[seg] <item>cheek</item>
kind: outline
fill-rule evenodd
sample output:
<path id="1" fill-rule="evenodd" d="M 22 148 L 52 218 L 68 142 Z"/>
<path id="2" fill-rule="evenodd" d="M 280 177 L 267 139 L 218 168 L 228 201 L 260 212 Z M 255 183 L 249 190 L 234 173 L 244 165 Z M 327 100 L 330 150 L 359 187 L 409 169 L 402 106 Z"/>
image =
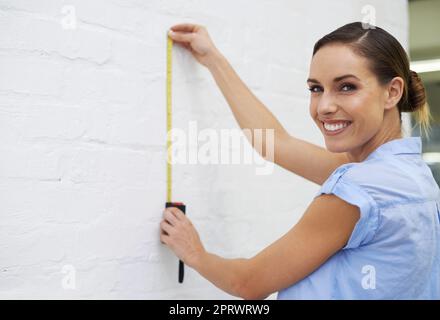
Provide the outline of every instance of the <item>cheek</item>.
<path id="1" fill-rule="evenodd" d="M 365 113 L 369 107 L 370 102 L 368 96 L 364 93 L 356 93 L 354 94 L 340 97 L 340 101 L 339 101 L 341 105 L 343 105 L 345 109 L 349 110 L 350 112 L 357 113 L 361 112 Z"/>
<path id="2" fill-rule="evenodd" d="M 347 108 L 347 113 L 351 115 L 355 123 L 354 130 L 355 128 L 355 135 L 366 136 L 370 136 L 376 132 L 380 127 L 382 123 L 383 119 L 383 110 L 382 112 L 379 104 L 378 104 L 377 100 L 368 98 L 356 97 L 351 102 Z"/>
<path id="3" fill-rule="evenodd" d="M 317 113 L 317 104 L 312 100 L 314 99 L 310 99 L 309 109 L 309 113 L 312 119 L 316 121 Z"/>
<path id="4" fill-rule="evenodd" d="M 366 93 L 364 94 L 355 95 L 345 98 L 343 104 L 344 108 L 349 115 L 351 116 L 355 122 L 356 120 L 362 123 L 368 122 L 371 120 L 375 120 L 377 116 L 378 110 L 377 100 L 373 98 Z"/>
<path id="5" fill-rule="evenodd" d="M 380 121 L 383 117 L 383 107 L 381 103 L 378 98 L 372 94 L 358 102 L 361 107 L 358 109 L 362 109 L 362 113 L 366 116 L 364 116 L 368 121 L 375 122 Z"/>

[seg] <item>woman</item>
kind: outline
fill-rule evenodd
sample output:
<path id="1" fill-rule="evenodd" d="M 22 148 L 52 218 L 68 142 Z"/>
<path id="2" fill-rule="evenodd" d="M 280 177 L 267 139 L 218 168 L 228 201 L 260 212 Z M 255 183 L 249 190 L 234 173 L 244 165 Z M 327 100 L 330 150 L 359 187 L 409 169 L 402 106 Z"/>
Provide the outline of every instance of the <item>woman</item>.
<path id="1" fill-rule="evenodd" d="M 421 137 L 402 137 L 401 112 L 415 112 L 422 127 L 429 130 L 429 111 L 422 82 L 415 72 L 410 71 L 407 55 L 397 40 L 381 28 L 364 28 L 360 22 L 348 24 L 323 37 L 315 44 L 307 82 L 311 91 L 310 114 L 324 136 L 327 150 L 290 136 L 266 107 L 250 92 L 212 42 L 205 28 L 195 24 L 179 24 L 171 28 L 170 37 L 189 50 L 198 61 L 210 70 L 242 128 L 273 128 L 275 132 L 275 163 L 301 176 L 322 186 L 298 223 L 281 238 L 250 259 L 224 259 L 205 250 L 196 231 L 188 218 L 176 208 L 166 208 L 161 226 L 161 241 L 170 247 L 181 260 L 221 289 L 233 295 L 247 299 L 262 299 L 279 290 L 278 299 L 440 299 L 440 191 L 428 167 L 421 158 Z"/>

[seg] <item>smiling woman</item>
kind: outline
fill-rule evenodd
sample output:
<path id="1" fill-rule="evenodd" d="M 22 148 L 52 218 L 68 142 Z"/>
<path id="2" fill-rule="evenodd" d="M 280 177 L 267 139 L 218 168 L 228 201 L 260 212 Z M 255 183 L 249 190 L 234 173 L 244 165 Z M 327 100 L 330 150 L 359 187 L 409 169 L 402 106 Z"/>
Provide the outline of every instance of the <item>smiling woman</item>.
<path id="1" fill-rule="evenodd" d="M 401 112 L 417 112 L 419 121 L 425 132 L 429 131 L 429 108 L 426 102 L 425 89 L 417 73 L 409 70 L 409 61 L 403 48 L 395 38 L 381 28 L 353 23 L 338 29 L 319 40 L 314 47 L 308 82 L 311 93 L 310 114 L 324 134 L 327 150 L 334 152 L 351 150 L 348 154 L 351 162 L 359 162 L 384 142 L 402 137 Z"/>
<path id="2" fill-rule="evenodd" d="M 170 247 L 180 259 L 218 287 L 231 294 L 250 299 L 259 299 L 277 291 L 280 299 L 440 299 L 440 191 L 428 167 L 421 157 L 421 137 L 402 138 L 401 112 L 417 112 L 423 127 L 429 128 L 429 112 L 422 83 L 416 73 L 409 70 L 408 57 L 399 42 L 385 30 L 358 22 L 346 25 L 325 36 L 315 44 L 308 82 L 311 91 L 310 115 L 324 135 L 327 150 L 290 136 L 268 109 L 253 95 L 213 44 L 205 28 L 194 24 L 173 25 L 171 38 L 189 49 L 198 61 L 208 67 L 229 104 L 237 121 L 243 129 L 273 129 L 275 141 L 275 163 L 322 186 L 298 223 L 282 237 L 250 259 L 226 259 L 206 251 L 191 221 L 176 208 L 166 209 L 161 224 L 161 241 Z"/>

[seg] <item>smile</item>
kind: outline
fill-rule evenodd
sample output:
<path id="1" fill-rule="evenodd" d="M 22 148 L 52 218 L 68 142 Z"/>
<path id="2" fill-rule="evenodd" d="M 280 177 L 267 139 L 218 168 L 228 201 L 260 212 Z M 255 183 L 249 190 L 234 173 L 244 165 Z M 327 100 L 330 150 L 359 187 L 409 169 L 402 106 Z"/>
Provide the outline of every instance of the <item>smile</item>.
<path id="1" fill-rule="evenodd" d="M 340 122 L 331 124 L 322 122 L 325 134 L 328 135 L 335 135 L 339 134 L 343 132 L 350 126 L 352 122 L 350 121 L 342 121 L 344 122 Z"/>

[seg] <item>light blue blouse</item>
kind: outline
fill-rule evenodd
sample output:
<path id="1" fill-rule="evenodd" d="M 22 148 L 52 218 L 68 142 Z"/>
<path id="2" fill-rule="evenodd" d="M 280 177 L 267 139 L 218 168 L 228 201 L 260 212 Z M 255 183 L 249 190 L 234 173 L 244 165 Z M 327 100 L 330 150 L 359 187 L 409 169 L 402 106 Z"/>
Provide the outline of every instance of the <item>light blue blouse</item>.
<path id="1" fill-rule="evenodd" d="M 360 217 L 346 246 L 330 258 L 314 272 L 295 284 L 278 292 L 278 299 L 440 299 L 440 191 L 429 168 L 421 157 L 421 137 L 408 137 L 390 141 L 378 147 L 363 162 L 345 164 L 337 168 L 324 183 L 315 197 L 324 194 L 332 194 L 360 208 Z"/>

